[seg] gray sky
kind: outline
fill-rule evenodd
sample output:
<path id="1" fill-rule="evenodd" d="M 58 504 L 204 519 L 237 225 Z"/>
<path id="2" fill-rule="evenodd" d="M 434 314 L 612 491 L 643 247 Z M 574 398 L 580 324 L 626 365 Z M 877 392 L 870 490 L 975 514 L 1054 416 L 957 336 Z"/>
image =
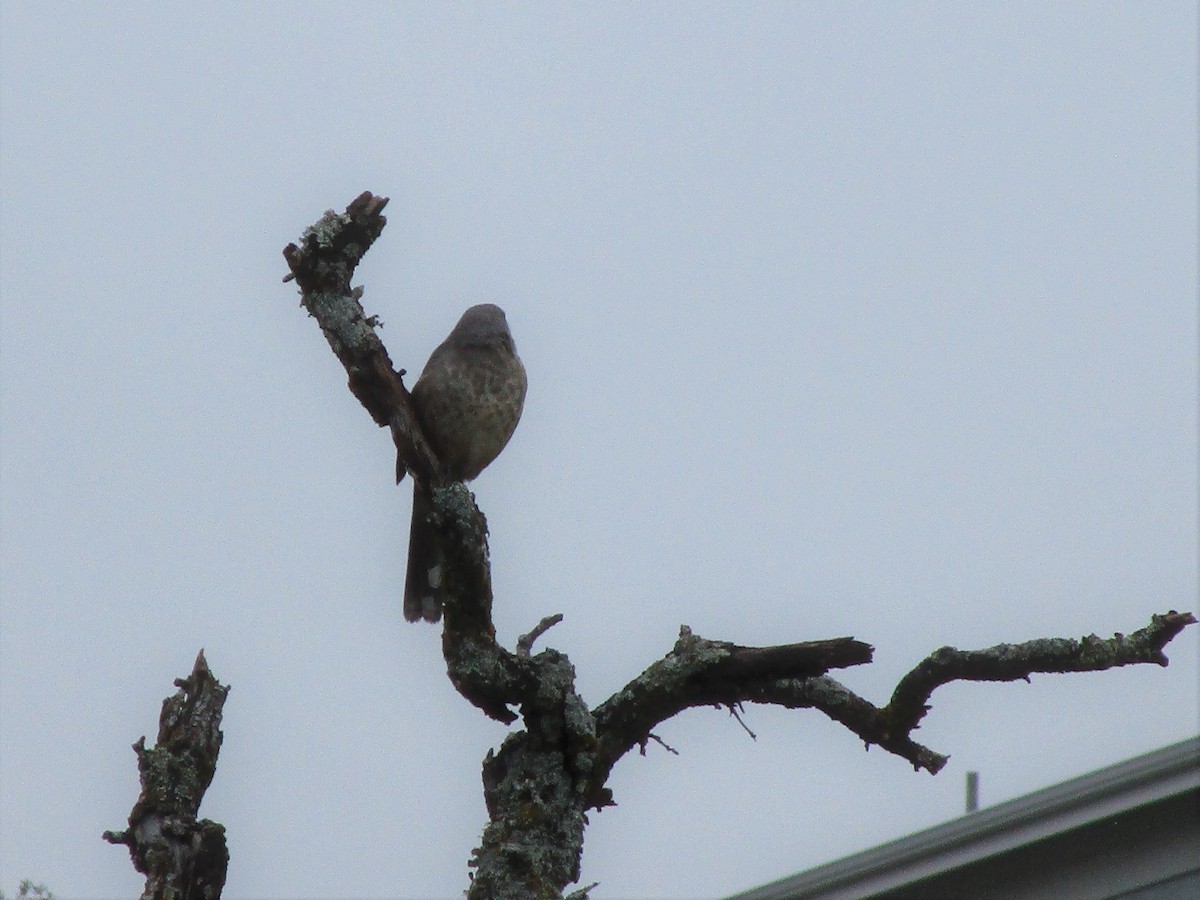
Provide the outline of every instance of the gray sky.
<path id="1" fill-rule="evenodd" d="M 390 196 L 389 225 L 358 274 L 395 362 L 415 372 L 468 304 L 493 300 L 505 308 L 531 379 L 524 419 L 507 451 L 474 485 L 491 525 L 498 631 L 509 645 L 546 613 L 567 616 L 543 641 L 571 655 L 585 700 L 597 704 L 669 649 L 682 622 L 707 637 L 761 645 L 852 634 L 877 646 L 875 665 L 844 674 L 848 685 L 881 703 L 900 675 L 935 647 L 1136 630 L 1156 611 L 1197 608 L 1196 4 L 886 4 L 503 6 L 253 4 L 223 17 L 184 6 L 6 2 L 0 9 L 2 211 L 0 888 L 31 876 L 68 898 L 132 897 L 141 885 L 124 850 L 100 842 L 102 830 L 121 827 L 138 792 L 132 741 L 156 733 L 159 704 L 201 648 L 230 692 L 220 766 L 201 812 L 229 828 L 229 898 L 457 897 L 485 818 L 478 765 L 506 733 L 459 698 L 446 679 L 435 628 L 404 624 L 400 610 L 410 495 L 392 486 L 393 446 L 347 391 L 344 373 L 283 276 L 282 247 L 322 213 L 367 190 Z M 749 708 L 756 743 L 722 710 L 691 710 L 659 731 L 680 757 L 653 746 L 620 762 L 611 783 L 619 806 L 591 816 L 582 875 L 600 897 L 718 897 L 959 815 L 965 770 L 981 770 L 983 802 L 995 803 L 1197 733 L 1199 629 L 1171 645 L 1172 665 L 942 689 L 918 738 L 953 759 L 936 779 L 858 741 L 816 713 Z"/>

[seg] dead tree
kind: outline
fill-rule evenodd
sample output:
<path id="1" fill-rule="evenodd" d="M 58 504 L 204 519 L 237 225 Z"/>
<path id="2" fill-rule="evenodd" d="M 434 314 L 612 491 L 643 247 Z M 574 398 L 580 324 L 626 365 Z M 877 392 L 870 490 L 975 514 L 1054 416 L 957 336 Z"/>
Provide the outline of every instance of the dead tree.
<path id="1" fill-rule="evenodd" d="M 872 647 L 850 637 L 758 648 L 702 638 L 683 626 L 672 650 L 600 705 L 590 709 L 575 690 L 574 670 L 566 654 L 550 649 L 533 654 L 533 642 L 562 616 L 547 616 L 510 651 L 497 643 L 491 615 L 492 594 L 485 518 L 464 485 L 447 480 L 415 417 L 409 393 L 361 303 L 362 289 L 350 287 L 355 267 L 385 226 L 385 198 L 363 193 L 341 214 L 329 211 L 283 252 L 307 309 L 349 375 L 349 387 L 378 425 L 389 427 L 403 465 L 432 487 L 435 522 L 447 561 L 447 588 L 442 646 L 450 678 L 461 695 L 489 716 L 506 724 L 522 722 L 482 764 L 488 822 L 469 866 L 475 870 L 468 893 L 471 898 L 559 898 L 566 886 L 578 880 L 587 814 L 614 803 L 606 783 L 613 766 L 626 753 L 655 739 L 653 728 L 686 708 L 705 706 L 726 707 L 735 712 L 744 702 L 817 709 L 862 739 L 908 761 L 916 769 L 937 773 L 949 758 L 916 742 L 911 735 L 928 711 L 932 692 L 951 681 L 1013 681 L 1038 673 L 1085 672 L 1138 663 L 1168 664 L 1162 648 L 1195 618 L 1189 613 L 1154 614 L 1148 626 L 1127 636 L 1044 639 L 971 651 L 939 648 L 901 679 L 886 706 L 877 707 L 827 675 L 831 670 L 871 662 Z"/>

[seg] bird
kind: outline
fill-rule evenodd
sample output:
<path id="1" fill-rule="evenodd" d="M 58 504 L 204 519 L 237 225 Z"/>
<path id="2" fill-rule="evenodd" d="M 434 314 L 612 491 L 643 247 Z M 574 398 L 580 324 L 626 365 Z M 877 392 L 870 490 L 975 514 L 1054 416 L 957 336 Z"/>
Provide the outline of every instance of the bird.
<path id="1" fill-rule="evenodd" d="M 520 419 L 527 389 L 527 378 L 504 313 L 499 306 L 488 303 L 467 308 L 447 338 L 432 353 L 410 394 L 420 427 L 450 480 L 467 482 L 478 476 L 507 445 Z M 436 622 L 441 618 L 444 595 L 443 562 L 437 536 L 429 519 L 432 508 L 429 488 L 415 479 L 403 608 L 406 620 Z"/>

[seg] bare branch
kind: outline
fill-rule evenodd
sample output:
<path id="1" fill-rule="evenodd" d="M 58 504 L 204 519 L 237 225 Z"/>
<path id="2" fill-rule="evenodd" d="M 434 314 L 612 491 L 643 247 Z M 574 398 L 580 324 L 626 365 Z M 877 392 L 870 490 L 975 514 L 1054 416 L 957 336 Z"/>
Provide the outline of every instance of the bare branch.
<path id="1" fill-rule="evenodd" d="M 729 705 L 729 713 L 738 723 L 752 740 L 757 741 L 757 736 L 745 723 L 741 716 L 742 704 L 738 703 Z"/>
<path id="2" fill-rule="evenodd" d="M 641 756 L 646 756 L 646 746 L 651 740 L 658 744 L 664 749 L 672 755 L 679 756 L 679 751 L 674 748 L 661 739 L 658 735 L 651 733 L 647 736 L 647 740 L 641 743 L 639 747 L 639 752 Z"/>
<path id="3" fill-rule="evenodd" d="M 156 748 L 146 749 L 144 736 L 134 744 L 142 786 L 141 795 L 130 813 L 127 831 L 103 833 L 104 841 L 128 846 L 135 869 L 148 877 L 142 897 L 157 900 L 184 897 L 218 900 L 224 885 L 228 861 L 224 826 L 206 819 L 197 821 L 196 816 L 204 794 L 213 777 L 223 736 L 219 728 L 228 687 L 221 685 L 210 672 L 201 649 L 190 677 L 174 681 L 181 690 L 163 702 Z"/>
<path id="4" fill-rule="evenodd" d="M 868 747 L 874 744 L 909 761 L 917 769 L 937 773 L 950 758 L 914 742 L 910 736 L 930 707 L 926 704 L 936 687 L 956 680 L 997 681 L 1028 679 L 1029 674 L 1095 671 L 1138 663 L 1168 664 L 1162 648 L 1185 627 L 1196 622 L 1192 614 L 1173 612 L 1152 618 L 1151 625 L 1129 636 L 1119 635 L 1105 641 L 1093 635 L 1081 640 L 1045 639 L 975 651 L 941 648 L 901 679 L 888 706 L 881 709 L 819 672 L 869 661 L 871 648 L 849 638 L 768 648 L 747 648 L 700 639 L 684 628 L 674 650 L 595 710 L 599 746 L 596 763 L 597 785 L 601 787 L 615 761 L 635 745 L 643 745 L 652 728 L 688 707 L 756 702 L 792 708 L 816 708 L 858 735 Z M 610 798 L 599 788 L 593 792 L 594 801 L 602 805 Z"/>
<path id="5" fill-rule="evenodd" d="M 942 647 L 920 663 L 899 682 L 884 713 L 896 728 L 908 732 L 916 728 L 929 709 L 926 703 L 937 688 L 952 681 L 998 681 L 1027 680 L 1030 674 L 1100 671 L 1115 667 L 1141 663 L 1168 664 L 1163 648 L 1185 627 L 1196 622 L 1194 615 L 1172 611 L 1163 615 L 1154 615 L 1150 625 L 1128 636 L 1120 634 L 1105 640 L 1092 635 L 1079 639 L 1039 639 L 1017 644 L 1001 644 L 984 650 L 963 651 L 950 647 Z"/>
<path id="6" fill-rule="evenodd" d="M 350 389 L 379 426 L 390 426 L 403 466 L 398 468 L 397 481 L 402 475 L 404 466 L 433 480 L 441 466 L 420 429 L 409 394 L 374 328 L 380 324 L 376 316 L 367 317 L 361 304 L 362 288 L 351 288 L 351 280 L 358 263 L 383 230 L 387 219 L 381 214 L 389 199 L 364 192 L 341 215 L 328 210 L 318 221 L 304 231 L 299 244 L 289 244 L 283 252 L 292 273 L 284 280 L 295 280 L 300 288 L 302 306 L 316 319 L 332 350 L 347 371 Z"/>
<path id="7" fill-rule="evenodd" d="M 555 625 L 561 622 L 564 618 L 561 613 L 544 617 L 529 633 L 519 636 L 517 654 L 524 656 L 529 656 L 533 645 L 539 637 Z"/>
<path id="8" fill-rule="evenodd" d="M 734 644 L 703 639 L 683 625 L 674 649 L 594 710 L 598 742 L 594 784 L 597 789 L 593 799 L 601 805 L 609 799 L 601 790 L 614 763 L 634 746 L 643 745 L 656 725 L 691 707 L 728 705 L 756 698 L 753 694 L 776 682 L 799 682 L 832 669 L 870 662 L 873 648 L 851 638 L 846 638 L 761 648 L 742 647 Z"/>
<path id="9" fill-rule="evenodd" d="M 565 896 L 563 900 L 589 900 L 590 891 L 599 886 L 600 882 L 594 882 L 586 886 L 578 889 Z"/>
<path id="10" fill-rule="evenodd" d="M 923 769 L 935 775 L 948 761 L 949 757 L 935 752 L 913 741 L 905 731 L 897 731 L 883 711 L 828 675 L 804 679 L 789 679 L 762 683 L 748 688 L 745 701 L 772 704 L 792 709 L 805 708 L 817 709 L 861 738 L 867 748 L 876 745 L 907 760 L 918 770 Z"/>

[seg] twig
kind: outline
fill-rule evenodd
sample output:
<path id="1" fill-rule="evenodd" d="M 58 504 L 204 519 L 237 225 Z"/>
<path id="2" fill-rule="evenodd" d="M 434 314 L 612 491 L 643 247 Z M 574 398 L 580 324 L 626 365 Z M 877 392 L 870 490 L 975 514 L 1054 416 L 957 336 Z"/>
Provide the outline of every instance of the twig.
<path id="1" fill-rule="evenodd" d="M 739 711 L 742 708 L 740 703 L 729 704 L 728 708 L 731 715 L 746 732 L 750 736 L 752 740 L 757 741 L 757 736 L 746 724 L 742 718 Z"/>
<path id="2" fill-rule="evenodd" d="M 560 613 L 544 617 L 529 633 L 520 636 L 517 643 L 517 655 L 528 657 L 531 653 L 533 645 L 539 637 L 555 625 L 561 622 L 565 617 Z"/>
<path id="3" fill-rule="evenodd" d="M 650 740 L 658 744 L 669 753 L 673 755 L 680 756 L 679 751 L 668 744 L 658 735 L 653 733 L 649 733 L 646 738 L 640 743 L 639 752 L 642 756 L 646 756 L 646 747 Z"/>

